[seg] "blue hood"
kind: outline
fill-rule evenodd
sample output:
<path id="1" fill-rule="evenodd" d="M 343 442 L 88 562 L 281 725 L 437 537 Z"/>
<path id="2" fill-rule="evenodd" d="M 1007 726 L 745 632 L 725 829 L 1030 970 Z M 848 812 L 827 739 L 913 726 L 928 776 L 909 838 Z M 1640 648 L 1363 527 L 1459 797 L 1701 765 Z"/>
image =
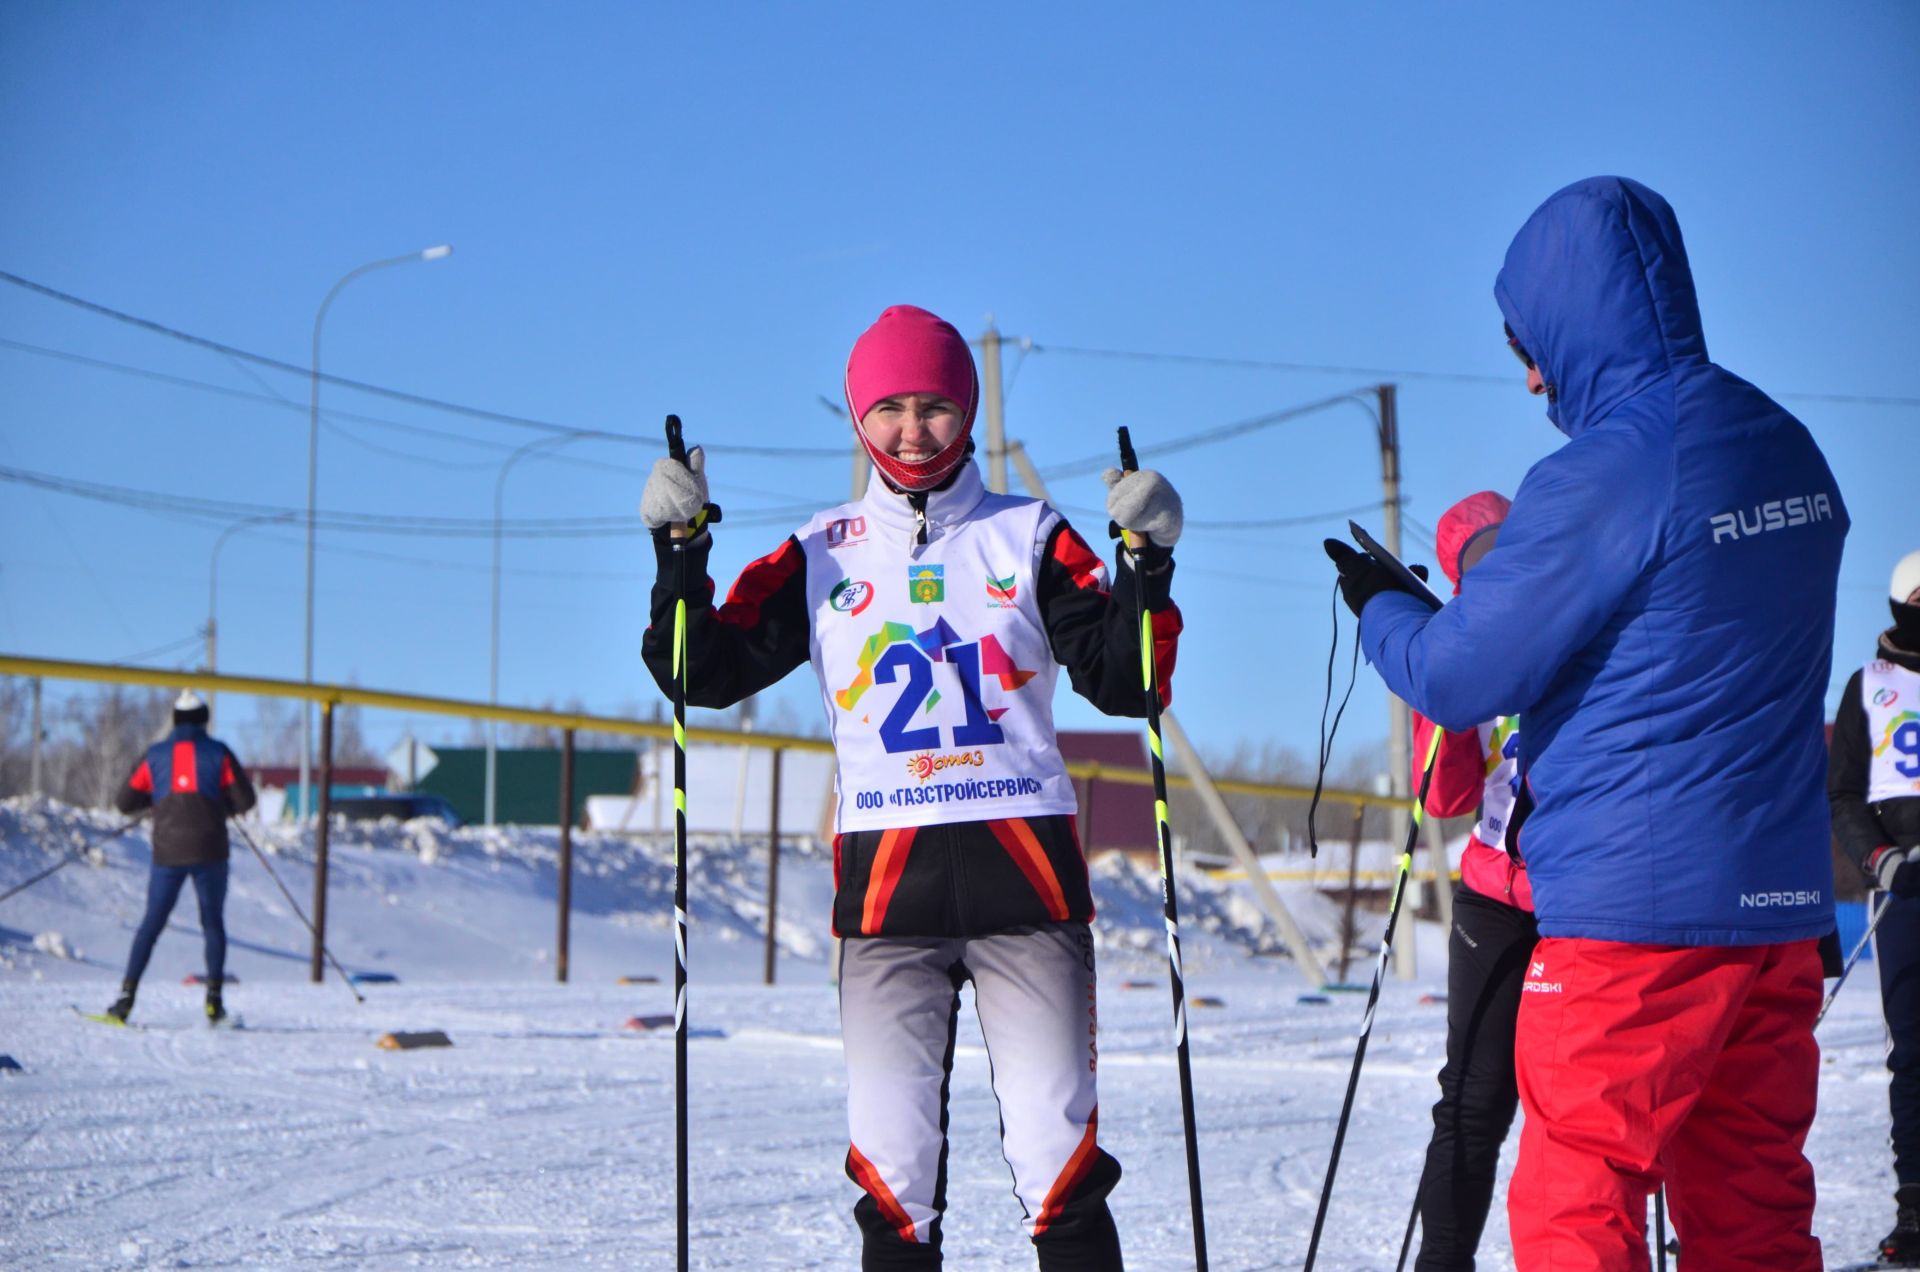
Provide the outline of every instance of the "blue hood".
<path id="1" fill-rule="evenodd" d="M 1671 375 L 1683 363 L 1705 363 L 1707 356 L 1692 276 L 1678 223 L 1666 199 L 1642 184 L 1620 177 L 1594 177 L 1572 184 L 1552 195 L 1533 213 L 1510 245 L 1495 285 L 1495 297 L 1517 341 L 1530 354 L 1551 390 L 1547 416 L 1564 433 L 1574 438 L 1627 399 Z"/>

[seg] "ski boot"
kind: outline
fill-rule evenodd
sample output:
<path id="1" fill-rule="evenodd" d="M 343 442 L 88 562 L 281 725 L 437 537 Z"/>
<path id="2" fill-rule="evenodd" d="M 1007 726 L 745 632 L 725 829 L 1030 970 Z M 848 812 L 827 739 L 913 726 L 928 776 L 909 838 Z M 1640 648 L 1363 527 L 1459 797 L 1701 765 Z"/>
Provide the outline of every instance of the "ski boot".
<path id="1" fill-rule="evenodd" d="M 133 1007 L 138 981 L 124 979 L 120 995 L 104 1014 L 115 1023 L 125 1025 Z"/>
<path id="2" fill-rule="evenodd" d="M 228 1016 L 224 1009 L 222 998 L 222 981 L 216 978 L 209 978 L 206 982 L 205 1014 L 210 1027 L 219 1027 L 227 1022 Z"/>
<path id="3" fill-rule="evenodd" d="M 1884 1267 L 1920 1267 L 1920 1186 L 1903 1186 L 1896 1191 L 1897 1216 L 1895 1228 L 1880 1242 L 1878 1264 Z"/>

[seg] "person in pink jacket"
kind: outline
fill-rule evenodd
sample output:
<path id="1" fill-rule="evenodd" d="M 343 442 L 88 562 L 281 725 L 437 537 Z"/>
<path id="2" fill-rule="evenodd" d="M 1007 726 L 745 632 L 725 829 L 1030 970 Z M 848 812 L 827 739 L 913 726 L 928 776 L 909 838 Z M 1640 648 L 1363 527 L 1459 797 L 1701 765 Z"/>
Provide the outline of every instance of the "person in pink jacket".
<path id="1" fill-rule="evenodd" d="M 1446 1056 L 1418 1198 L 1423 1234 L 1415 1272 L 1471 1272 L 1493 1195 L 1499 1155 L 1519 1102 L 1514 1063 L 1515 1028 L 1522 986 L 1538 935 L 1525 865 L 1506 848 L 1518 798 L 1519 720 L 1503 715 L 1464 732 L 1443 732 L 1424 806 L 1431 817 L 1479 815 L 1463 853 L 1449 940 Z M 1442 568 L 1458 594 L 1461 577 L 1492 550 L 1510 505 L 1505 496 L 1485 490 L 1453 504 L 1437 523 L 1436 550 Z M 1415 712 L 1414 789 L 1418 790 L 1434 724 Z"/>

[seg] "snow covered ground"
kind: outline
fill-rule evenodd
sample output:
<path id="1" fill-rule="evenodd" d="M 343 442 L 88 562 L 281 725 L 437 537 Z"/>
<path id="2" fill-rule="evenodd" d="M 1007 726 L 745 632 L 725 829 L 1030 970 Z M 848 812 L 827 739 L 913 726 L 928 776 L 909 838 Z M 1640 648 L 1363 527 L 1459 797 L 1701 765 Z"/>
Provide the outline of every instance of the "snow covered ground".
<path id="1" fill-rule="evenodd" d="M 350 972 L 393 972 L 358 1005 L 338 979 L 306 983 L 308 936 L 252 853 L 237 842 L 228 909 L 230 1008 L 245 1017 L 244 1032 L 207 1031 L 183 975 L 202 969 L 194 903 L 184 895 L 141 990 L 134 1032 L 82 1022 L 68 1005 L 98 1011 L 112 996 L 144 893 L 146 842 L 131 836 L 0 905 L 0 1050 L 22 1066 L 0 1076 L 0 1265 L 10 1268 L 245 1267 L 671 1267 L 673 1242 L 672 1036 L 623 1030 L 630 1015 L 670 1012 L 669 859 L 657 849 L 615 837 L 582 836 L 577 846 L 571 984 L 553 982 L 555 834 L 414 825 L 351 828 L 333 847 L 330 944 Z M 759 986 L 765 851 L 714 841 L 693 854 L 692 1256 L 698 1268 L 806 1269 L 856 1267 L 838 1037 L 826 920 L 831 868 L 820 851 L 783 857 L 779 986 Z M 1183 884 L 1189 994 L 1222 1001 L 1190 1013 L 1211 1252 L 1219 1269 L 1296 1269 L 1302 1262 L 1364 1000 L 1353 994 L 1316 1007 L 1244 898 L 1198 879 Z M 1185 1172 L 1154 875 L 1112 861 L 1100 869 L 1102 1140 L 1127 1170 L 1113 1203 L 1133 1270 L 1191 1267 Z M 1444 986 L 1443 934 L 1420 925 L 1421 979 L 1389 983 L 1378 1016 L 1319 1265 L 1329 1271 L 1392 1268 L 1416 1181 L 1444 1034 L 1444 1007 L 1420 1001 Z M 1809 1147 L 1820 1178 L 1819 1228 L 1835 1267 L 1866 1256 L 1891 1219 L 1882 1038 L 1870 966 L 1823 1024 L 1822 1110 Z M 978 1034 L 964 1015 L 953 1088 L 947 1249 L 951 1268 L 1032 1268 L 996 1139 L 997 1117 Z M 112 816 L 17 800 L 0 803 L 0 891 L 29 877 Z M 311 857 L 291 830 L 250 827 L 304 910 L 310 902 Z M 445 1029 L 453 1048 L 387 1053 L 372 1042 L 390 1029 Z M 1332 932 L 1333 912 L 1295 893 L 1310 934 Z M 1512 1267 L 1498 1215 L 1481 1266 Z M 658 976 L 659 984 L 617 985 L 620 976 Z"/>

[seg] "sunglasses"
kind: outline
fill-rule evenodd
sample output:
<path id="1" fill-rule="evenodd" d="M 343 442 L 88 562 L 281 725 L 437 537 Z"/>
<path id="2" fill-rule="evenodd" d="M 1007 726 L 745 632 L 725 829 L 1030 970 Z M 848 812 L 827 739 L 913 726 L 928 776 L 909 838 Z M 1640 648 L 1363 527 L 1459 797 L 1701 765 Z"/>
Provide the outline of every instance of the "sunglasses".
<path id="1" fill-rule="evenodd" d="M 1520 345 L 1510 327 L 1503 324 L 1506 336 L 1506 344 L 1520 362 L 1530 371 L 1536 369 L 1535 362 L 1525 349 Z"/>

